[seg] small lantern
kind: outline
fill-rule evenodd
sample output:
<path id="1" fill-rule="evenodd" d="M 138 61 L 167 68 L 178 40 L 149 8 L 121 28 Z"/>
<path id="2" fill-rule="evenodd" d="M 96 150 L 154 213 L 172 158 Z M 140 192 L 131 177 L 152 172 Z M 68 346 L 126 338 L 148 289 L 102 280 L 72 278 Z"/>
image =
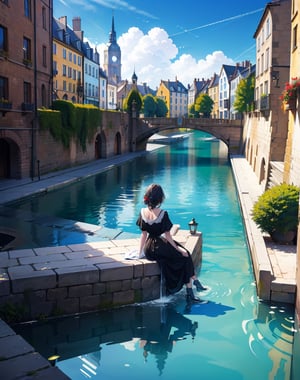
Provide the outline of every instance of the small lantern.
<path id="1" fill-rule="evenodd" d="M 189 223 L 190 234 L 194 235 L 195 234 L 196 234 L 198 224 L 195 220 L 195 218 L 192 218 L 192 219 Z"/>

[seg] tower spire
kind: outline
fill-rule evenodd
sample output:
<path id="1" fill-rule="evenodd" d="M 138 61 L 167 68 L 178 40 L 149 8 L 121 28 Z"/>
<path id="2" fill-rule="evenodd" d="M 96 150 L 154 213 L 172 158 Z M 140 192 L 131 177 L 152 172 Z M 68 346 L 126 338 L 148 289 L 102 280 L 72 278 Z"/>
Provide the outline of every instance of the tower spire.
<path id="1" fill-rule="evenodd" d="M 116 35 L 114 23 L 114 16 L 112 16 L 112 25 L 111 30 L 109 36 L 109 42 L 111 43 L 115 43 L 116 41 Z"/>

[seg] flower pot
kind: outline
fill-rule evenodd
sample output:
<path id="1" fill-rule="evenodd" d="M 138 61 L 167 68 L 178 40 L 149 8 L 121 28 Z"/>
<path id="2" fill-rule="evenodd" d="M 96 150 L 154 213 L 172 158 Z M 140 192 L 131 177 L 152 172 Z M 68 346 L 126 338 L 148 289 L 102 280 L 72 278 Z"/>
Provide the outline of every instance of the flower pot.
<path id="1" fill-rule="evenodd" d="M 276 243 L 283 244 L 293 244 L 294 240 L 296 236 L 296 231 L 285 231 L 287 232 L 274 231 L 271 235 L 272 240 Z"/>
<path id="2" fill-rule="evenodd" d="M 292 97 L 291 97 L 288 101 L 284 103 L 284 110 L 288 110 L 292 111 L 296 109 L 296 96 Z"/>

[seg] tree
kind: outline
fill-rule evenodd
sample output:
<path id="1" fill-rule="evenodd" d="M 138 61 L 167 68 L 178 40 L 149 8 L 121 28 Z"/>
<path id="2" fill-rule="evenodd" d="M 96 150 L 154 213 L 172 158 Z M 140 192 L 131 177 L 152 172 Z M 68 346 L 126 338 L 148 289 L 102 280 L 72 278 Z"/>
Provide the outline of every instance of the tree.
<path id="1" fill-rule="evenodd" d="M 206 93 L 202 93 L 198 95 L 198 96 L 195 103 L 195 112 L 196 112 L 200 113 L 198 114 L 204 117 L 205 117 L 209 118 L 212 111 L 214 102 L 209 95 L 205 94 Z"/>
<path id="2" fill-rule="evenodd" d="M 168 112 L 168 109 L 166 104 L 164 100 L 160 98 L 156 97 L 156 116 L 159 117 L 165 117 Z"/>
<path id="3" fill-rule="evenodd" d="M 132 104 L 134 100 L 136 104 L 136 111 L 138 116 L 141 110 L 143 101 L 141 96 L 137 89 L 132 89 L 128 94 L 128 95 L 124 100 L 124 105 L 123 103 L 124 109 L 127 113 L 131 114 L 132 110 Z"/>
<path id="4" fill-rule="evenodd" d="M 249 112 L 252 109 L 254 100 L 254 94 L 255 80 L 254 75 L 251 75 L 246 78 L 243 78 L 239 83 L 237 87 L 235 96 L 235 100 L 233 105 L 235 110 L 241 113 L 245 112 Z"/>
<path id="5" fill-rule="evenodd" d="M 193 105 L 189 106 L 189 117 L 198 118 L 199 118 L 199 112 L 196 112 L 195 108 L 195 104 L 191 104 Z"/>
<path id="6" fill-rule="evenodd" d="M 143 106 L 144 116 L 147 117 L 154 117 L 156 113 L 157 104 L 156 100 L 153 95 L 149 94 L 148 94 L 143 97 Z"/>

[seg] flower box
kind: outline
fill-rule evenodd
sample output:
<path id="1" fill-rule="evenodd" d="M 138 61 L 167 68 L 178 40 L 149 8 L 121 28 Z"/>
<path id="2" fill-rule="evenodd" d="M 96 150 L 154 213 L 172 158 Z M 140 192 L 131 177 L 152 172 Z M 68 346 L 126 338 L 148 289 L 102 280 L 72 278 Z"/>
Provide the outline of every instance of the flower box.
<path id="1" fill-rule="evenodd" d="M 298 92 L 300 88 L 300 79 L 296 78 L 292 78 L 291 82 L 285 84 L 285 88 L 280 97 L 280 99 L 282 103 L 282 107 L 284 111 L 288 110 L 292 110 L 292 111 L 296 109 L 296 103 Z"/>
<path id="2" fill-rule="evenodd" d="M 6 101 L 0 101 L 0 109 L 3 109 L 8 110 L 12 109 L 12 102 Z"/>
<path id="3" fill-rule="evenodd" d="M 290 111 L 294 111 L 296 108 L 296 98 L 297 100 L 296 96 L 292 97 L 288 100 L 289 101 L 284 102 L 283 106 L 285 111 L 290 110 Z"/>
<path id="4" fill-rule="evenodd" d="M 22 111 L 33 112 L 34 110 L 34 104 L 30 103 L 22 103 L 21 105 Z"/>

